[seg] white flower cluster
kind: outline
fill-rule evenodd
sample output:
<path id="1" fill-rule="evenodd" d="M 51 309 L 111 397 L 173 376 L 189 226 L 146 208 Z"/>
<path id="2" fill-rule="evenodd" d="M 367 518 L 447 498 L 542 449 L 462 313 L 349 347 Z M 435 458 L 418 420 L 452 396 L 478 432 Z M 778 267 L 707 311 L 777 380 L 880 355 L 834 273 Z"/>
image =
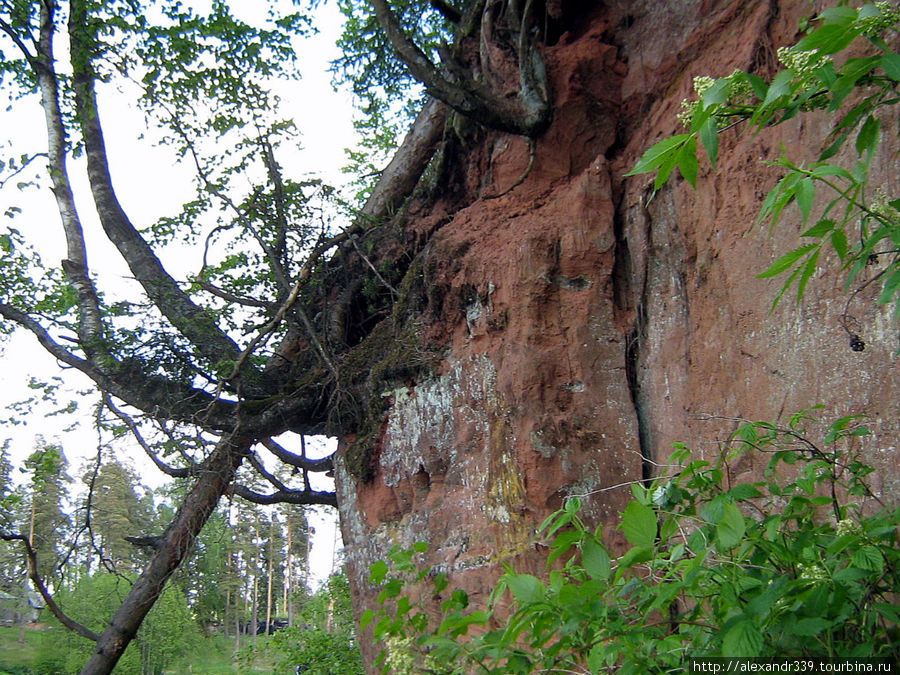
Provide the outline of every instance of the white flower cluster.
<path id="1" fill-rule="evenodd" d="M 777 56 L 780 62 L 787 68 L 793 71 L 796 77 L 801 80 L 806 80 L 814 76 L 814 71 L 831 59 L 815 50 L 799 50 L 794 47 L 782 47 L 777 50 Z"/>
<path id="2" fill-rule="evenodd" d="M 715 79 L 708 76 L 695 76 L 693 79 L 693 88 L 699 99 L 702 98 L 706 91 L 710 89 L 715 83 Z"/>
<path id="3" fill-rule="evenodd" d="M 836 533 L 840 536 L 848 534 L 862 534 L 862 527 L 856 522 L 850 519 L 843 519 L 838 521 L 835 527 Z"/>
<path id="4" fill-rule="evenodd" d="M 681 109 L 677 115 L 677 117 L 685 127 L 690 127 L 693 116 L 703 96 L 716 82 L 714 78 L 707 76 L 695 76 L 693 80 L 693 88 L 698 100 L 683 99 L 681 103 Z M 746 79 L 738 77 L 740 71 L 736 70 L 728 77 L 731 81 L 727 103 L 733 105 L 747 105 L 753 99 L 753 91 Z M 728 124 L 728 119 L 718 118 L 720 128 Z"/>
<path id="5" fill-rule="evenodd" d="M 869 205 L 869 210 L 884 219 L 897 225 L 900 225 L 900 212 L 889 203 L 892 199 L 887 192 L 885 188 L 882 186 L 877 188 L 874 197 Z"/>
<path id="6" fill-rule="evenodd" d="M 388 636 L 385 641 L 387 649 L 386 665 L 390 668 L 390 672 L 396 675 L 412 675 L 421 671 L 422 667 L 427 672 L 437 668 L 434 658 L 429 655 L 422 656 L 416 652 L 414 638 L 410 636 L 401 637 L 395 636 Z"/>
<path id="7" fill-rule="evenodd" d="M 798 578 L 810 581 L 823 581 L 828 579 L 827 571 L 821 565 L 814 563 L 806 564 L 802 563 L 798 563 L 797 567 L 798 571 Z"/>
<path id="8" fill-rule="evenodd" d="M 862 34 L 868 37 L 875 37 L 884 31 L 896 25 L 900 20 L 900 7 L 886 1 L 883 1 L 874 3 L 880 14 L 858 18 L 856 22 L 858 28 L 862 29 Z"/>

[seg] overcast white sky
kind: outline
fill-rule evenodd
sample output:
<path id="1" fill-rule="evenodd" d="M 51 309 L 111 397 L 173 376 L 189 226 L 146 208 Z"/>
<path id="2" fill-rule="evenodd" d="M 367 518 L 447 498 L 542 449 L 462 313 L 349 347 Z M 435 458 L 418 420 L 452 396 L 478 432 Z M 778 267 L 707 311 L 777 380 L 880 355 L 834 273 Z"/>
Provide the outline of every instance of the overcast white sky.
<path id="1" fill-rule="evenodd" d="M 340 54 L 334 45 L 342 20 L 333 2 L 319 7 L 316 24 L 320 34 L 295 41 L 302 80 L 288 82 L 279 91 L 285 116 L 293 117 L 301 134 L 296 152 L 282 147 L 277 158 L 291 177 L 298 178 L 297 172 L 313 175 L 337 186 L 346 180 L 340 170 L 345 161 L 344 148 L 353 145 L 352 104 L 349 93 L 333 91 L 329 63 Z M 139 227 L 151 223 L 160 216 L 174 214 L 181 203 L 191 196 L 191 170 L 175 166 L 171 153 L 164 148 L 154 148 L 138 138 L 145 126 L 142 115 L 124 101 L 106 96 L 100 101 L 114 182 L 122 204 Z M 19 425 L 3 424 L 0 439 L 11 438 L 14 459 L 20 461 L 32 451 L 38 436 L 61 444 L 70 463 L 73 478 L 80 475 L 79 467 L 97 454 L 97 434 L 91 427 L 91 407 L 97 398 L 89 394 L 80 398 L 84 405 L 78 415 L 46 416 L 53 406 L 41 405 Z M 32 336 L 21 330 L 3 344 L 0 371 L 0 409 L 36 393 L 26 387 L 30 377 L 46 380 L 62 374 L 56 362 L 44 353 Z M 12 185 L 0 190 L 0 214 L 11 204 L 23 207 L 24 212 L 10 224 L 21 230 L 41 231 L 41 253 L 45 263 L 55 266 L 64 254 L 59 219 L 50 190 L 20 195 Z M 312 554 L 312 578 L 320 581 L 331 571 L 335 549 L 341 547 L 332 510 L 320 507 L 309 519 L 317 531 Z M 19 106 L 0 114 L 0 144 L 10 138 L 44 137 L 41 114 L 35 103 L 29 110 Z M 101 255 L 89 252 L 91 268 L 105 276 L 112 275 L 127 283 L 127 269 L 110 245 L 103 243 Z M 127 452 L 146 485 L 156 487 L 166 479 L 133 446 Z M 91 205 L 81 200 L 79 210 L 87 224 L 89 244 L 102 241 L 99 225 L 92 227 Z M 62 372 L 68 391 L 91 390 L 90 382 L 78 373 Z M 85 177 L 78 162 L 70 168 L 77 194 L 84 196 Z M 323 438 L 310 443 L 310 450 L 330 451 Z M 187 262 L 187 270 L 199 270 L 199 254 L 194 250 L 195 259 Z M 242 13 L 255 6 L 261 11 L 265 4 L 240 3 Z M 207 3 L 197 0 L 185 4 L 201 9 Z"/>

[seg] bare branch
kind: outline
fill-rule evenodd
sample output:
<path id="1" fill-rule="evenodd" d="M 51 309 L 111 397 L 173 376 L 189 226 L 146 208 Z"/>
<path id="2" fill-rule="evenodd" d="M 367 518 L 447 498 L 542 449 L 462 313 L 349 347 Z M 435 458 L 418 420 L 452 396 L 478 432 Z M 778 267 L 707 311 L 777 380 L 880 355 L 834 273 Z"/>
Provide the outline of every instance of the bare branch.
<path id="1" fill-rule="evenodd" d="M 24 171 L 32 162 L 38 158 L 46 158 L 49 156 L 45 153 L 38 153 L 28 157 L 24 163 L 19 168 L 14 171 L 5 179 L 0 181 L 0 190 L 11 180 L 16 176 Z"/>
<path id="2" fill-rule="evenodd" d="M 304 490 L 300 491 L 279 491 L 269 494 L 260 494 L 242 485 L 238 485 L 233 488 L 233 494 L 249 502 L 264 505 L 287 503 L 301 505 L 325 505 L 337 507 L 337 498 L 334 492 Z"/>
<path id="3" fill-rule="evenodd" d="M 334 467 L 333 460 L 333 455 L 318 459 L 308 459 L 304 455 L 297 455 L 287 450 L 271 438 L 262 441 L 262 445 L 280 460 L 288 465 L 312 472 L 325 472 L 332 471 Z"/>
<path id="4" fill-rule="evenodd" d="M 247 217 L 246 211 L 238 207 L 230 197 L 215 186 L 209 177 L 209 173 L 203 168 L 201 160 L 193 142 L 184 131 L 176 116 L 172 116 L 171 121 L 173 127 L 184 143 L 193 160 L 197 174 L 203 183 L 205 189 L 219 199 L 228 208 L 234 212 L 236 218 L 247 231 L 249 231 L 266 255 L 278 286 L 283 292 L 287 293 L 290 286 L 289 277 L 276 250 L 267 245 L 265 241 Z M 259 187 L 253 196 L 253 202 L 261 193 L 263 188 Z M 216 231 L 225 228 L 220 226 L 214 229 L 210 236 Z M 204 256 L 204 270 L 206 266 L 206 250 Z M 268 158 L 264 160 L 268 168 Z M 271 175 L 273 170 L 269 169 Z"/>
<path id="5" fill-rule="evenodd" d="M 228 302 L 244 306 L 265 309 L 269 309 L 273 307 L 272 303 L 242 296 L 237 296 L 219 288 L 197 276 L 193 280 L 200 288 L 207 292 Z"/>
<path id="6" fill-rule="evenodd" d="M 146 615 L 162 592 L 166 582 L 188 554 L 197 536 L 233 480 L 236 471 L 249 451 L 253 441 L 240 429 L 236 429 L 220 440 L 213 452 L 204 464 L 194 485 L 163 535 L 162 540 L 151 560 L 129 592 L 103 633 L 97 641 L 97 648 L 84 668 L 82 673 L 103 673 L 111 671 L 136 633 Z"/>
<path id="7" fill-rule="evenodd" d="M 246 361 L 262 341 L 275 332 L 288 312 L 292 310 L 299 296 L 300 292 L 311 276 L 312 270 L 319 257 L 333 247 L 344 241 L 349 236 L 348 231 L 334 236 L 316 246 L 308 255 L 289 294 L 274 316 L 249 343 L 236 359 L 230 375 L 219 386 L 220 391 L 224 382 L 232 380 L 238 377 Z M 319 351 L 323 356 L 333 375 L 336 375 L 336 370 L 320 344 Z M 310 323 L 306 328 L 312 338 L 316 339 Z M 302 319 L 306 314 L 300 314 Z"/>
<path id="8" fill-rule="evenodd" d="M 175 478 L 184 478 L 191 475 L 191 469 L 186 467 L 174 467 L 162 461 L 157 454 L 150 446 L 144 438 L 137 425 L 131 417 L 122 411 L 113 404 L 111 398 L 108 394 L 104 394 L 103 399 L 105 406 L 128 427 L 132 435 L 146 454 L 159 470 L 168 475 Z"/>
<path id="9" fill-rule="evenodd" d="M 357 216 L 352 229 L 347 232 L 352 233 L 359 228 L 365 229 L 375 224 L 380 224 L 398 209 L 406 198 L 412 193 L 428 163 L 434 155 L 435 149 L 442 136 L 449 111 L 439 99 L 430 98 L 424 105 L 397 151 L 385 169 L 367 201 Z"/>
<path id="10" fill-rule="evenodd" d="M 248 461 L 253 468 L 258 474 L 279 491 L 284 492 L 291 492 L 293 490 L 282 482 L 273 474 L 266 469 L 255 452 L 251 452 L 248 456 Z"/>
<path id="11" fill-rule="evenodd" d="M 25 547 L 28 560 L 29 572 L 29 577 L 42 597 L 47 607 L 64 626 L 81 636 L 96 642 L 101 636 L 66 615 L 56 603 L 37 571 L 37 555 L 28 537 L 21 534 L 0 531 L 0 539 L 7 541 L 21 541 Z"/>
<path id="12" fill-rule="evenodd" d="M 277 236 L 275 245 L 265 248 L 271 264 L 278 274 L 287 279 L 287 273 L 282 263 L 286 250 L 286 236 L 289 225 L 285 203 L 284 188 L 280 167 L 275 160 L 274 150 L 268 138 L 264 135 L 260 135 L 260 143 L 263 149 L 263 160 L 268 172 L 269 179 L 273 186 L 276 212 Z"/>
<path id="13" fill-rule="evenodd" d="M 358 245 L 356 236 L 354 235 L 349 238 L 356 251 L 376 276 L 381 283 L 389 290 L 394 300 L 396 300 L 399 295 L 398 291 L 384 278 L 375 266 Z"/>
<path id="14" fill-rule="evenodd" d="M 30 51 L 25 43 L 15 31 L 10 24 L 0 18 L 0 30 L 8 36 L 22 53 L 24 58 L 34 67 L 35 56 Z"/>
<path id="15" fill-rule="evenodd" d="M 163 377 L 145 374 L 138 378 L 133 378 L 126 372 L 107 373 L 88 360 L 80 358 L 57 343 L 36 319 L 13 307 L 0 302 L 0 316 L 12 321 L 32 332 L 46 351 L 61 362 L 82 372 L 97 384 L 99 388 L 134 407 L 162 418 L 177 420 L 194 424 L 201 424 L 213 429 L 223 430 L 233 422 L 234 403 L 215 399 L 205 392 Z"/>

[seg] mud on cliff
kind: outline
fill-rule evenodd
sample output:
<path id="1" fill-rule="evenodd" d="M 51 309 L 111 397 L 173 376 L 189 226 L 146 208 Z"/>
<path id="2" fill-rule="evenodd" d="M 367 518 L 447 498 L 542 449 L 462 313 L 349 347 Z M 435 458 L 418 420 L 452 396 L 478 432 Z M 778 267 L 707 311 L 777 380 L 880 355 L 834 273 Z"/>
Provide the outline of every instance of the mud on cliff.
<path id="1" fill-rule="evenodd" d="M 367 338 L 372 350 L 355 365 L 368 379 L 369 400 L 354 433 L 342 438 L 336 477 L 348 569 L 360 612 L 375 603 L 367 569 L 393 546 L 429 541 L 428 564 L 439 565 L 476 605 L 485 602 L 504 563 L 540 575 L 546 560 L 534 530 L 570 494 L 586 495 L 586 516 L 613 527 L 631 492 L 615 487 L 649 476 L 677 440 L 710 457 L 731 427 L 703 416 L 771 419 L 821 402 L 830 415 L 866 414 L 874 434 L 875 488 L 888 497 L 897 493 L 900 392 L 896 358 L 897 335 L 888 312 L 872 303 L 858 305 L 866 351 L 852 352 L 837 322 L 846 302 L 838 276 L 815 278 L 799 307 L 786 303 L 769 313 L 776 283 L 753 278 L 797 238 L 787 227 L 772 235 L 754 225 L 759 205 L 778 175 L 761 160 L 776 158 L 782 144 L 797 155 L 827 132 L 828 120 L 807 115 L 753 139 L 736 131 L 723 136 L 718 172 L 702 169 L 697 190 L 673 183 L 653 195 L 645 178 L 622 178 L 643 151 L 655 141 L 679 131 L 676 114 L 696 75 L 726 76 L 736 68 L 770 74 L 776 47 L 796 40 L 799 18 L 822 8 L 806 2 L 637 1 L 606 4 L 561 3 L 559 29 L 543 48 L 553 95 L 553 124 L 533 145 L 518 136 L 482 131 L 453 116 L 447 126 L 441 153 L 405 213 L 404 236 L 418 246 L 407 267 L 390 323 Z M 874 180 L 897 190 L 898 176 L 892 153 L 884 152 Z M 363 639 L 369 663 L 379 648 Z M 737 471 L 758 470 L 750 457 Z"/>

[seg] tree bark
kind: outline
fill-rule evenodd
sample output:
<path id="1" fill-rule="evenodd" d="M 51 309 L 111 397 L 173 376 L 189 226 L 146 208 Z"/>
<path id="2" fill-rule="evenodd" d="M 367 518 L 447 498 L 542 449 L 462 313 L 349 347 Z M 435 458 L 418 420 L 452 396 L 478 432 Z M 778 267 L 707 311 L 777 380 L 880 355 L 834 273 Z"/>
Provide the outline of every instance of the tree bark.
<path id="1" fill-rule="evenodd" d="M 163 543 L 130 591 L 97 642 L 97 646 L 89 661 L 81 671 L 82 675 L 99 675 L 111 672 L 138 630 L 143 620 L 161 593 L 168 579 L 186 557 L 194 541 L 233 479 L 237 469 L 249 451 L 252 441 L 238 429 L 221 439 L 201 471 L 198 479 L 163 536 Z"/>
<path id="2" fill-rule="evenodd" d="M 165 269 L 156 255 L 131 222 L 118 200 L 112 183 L 95 91 L 95 77 L 91 55 L 96 40 L 89 25 L 88 10 L 84 0 L 73 0 L 70 4 L 69 31 L 76 111 L 82 132 L 91 191 L 101 224 L 109 240 L 115 245 L 149 298 L 178 331 L 184 335 L 204 358 L 212 364 L 224 359 L 234 361 L 240 353 L 237 344 L 219 328 L 209 314 L 195 304 Z"/>
<path id="3" fill-rule="evenodd" d="M 551 107 L 548 100 L 546 78 L 542 58 L 527 34 L 529 28 L 523 20 L 519 30 L 519 93 L 514 100 L 498 94 L 492 86 L 473 77 L 471 73 L 448 55 L 444 56 L 445 66 L 452 72 L 453 80 L 446 76 L 413 41 L 405 31 L 386 0 L 371 0 L 377 20 L 397 55 L 406 65 L 413 76 L 423 84 L 430 95 L 443 101 L 455 110 L 489 128 L 534 138 L 543 133 L 551 121 Z"/>

